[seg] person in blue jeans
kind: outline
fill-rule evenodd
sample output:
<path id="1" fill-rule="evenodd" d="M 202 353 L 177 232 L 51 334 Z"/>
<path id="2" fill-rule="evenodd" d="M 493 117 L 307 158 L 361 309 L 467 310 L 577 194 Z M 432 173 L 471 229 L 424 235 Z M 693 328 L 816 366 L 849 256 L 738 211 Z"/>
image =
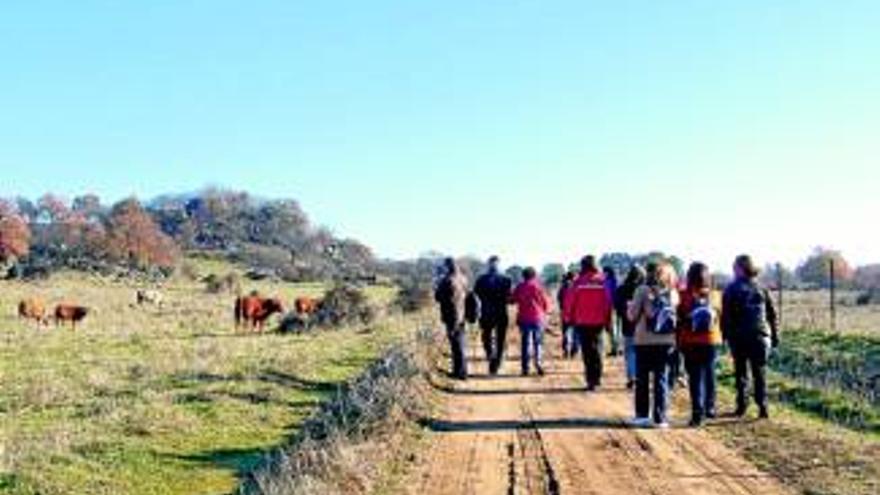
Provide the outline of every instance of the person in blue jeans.
<path id="1" fill-rule="evenodd" d="M 522 344 L 521 349 L 522 376 L 528 376 L 530 360 L 533 356 L 537 373 L 542 376 L 544 372 L 542 364 L 542 349 L 543 331 L 550 306 L 548 297 L 538 281 L 535 269 L 527 266 L 523 271 L 523 282 L 518 285 L 512 294 L 512 300 L 517 306 L 517 323 L 521 331 Z"/>
<path id="2" fill-rule="evenodd" d="M 635 324 L 629 317 L 627 313 L 629 306 L 632 302 L 636 291 L 645 281 L 645 271 L 641 266 L 635 265 L 630 268 L 623 283 L 619 286 L 614 295 L 614 308 L 621 323 L 620 327 L 623 340 L 623 349 L 626 368 L 627 389 L 631 389 L 635 386 L 636 374 L 636 349 L 634 340 Z"/>
<path id="3" fill-rule="evenodd" d="M 669 391 L 669 371 L 676 344 L 676 330 L 675 319 L 679 298 L 674 271 L 668 263 L 656 264 L 652 263 L 647 266 L 647 276 L 646 283 L 638 288 L 628 311 L 629 318 L 636 323 L 635 338 L 637 368 L 635 389 L 635 417 L 633 425 L 643 427 L 653 424 L 658 428 L 669 428 L 667 415 Z M 651 405 L 651 395 L 653 395 L 653 409 Z"/>
<path id="4" fill-rule="evenodd" d="M 681 303 L 678 309 L 678 345 L 684 358 L 685 368 L 687 372 L 692 409 L 690 426 L 699 427 L 705 419 L 712 419 L 716 417 L 716 366 L 719 346 L 723 343 L 720 325 L 722 308 L 721 294 L 714 290 L 709 268 L 705 263 L 697 262 L 691 264 L 687 272 L 687 284 L 680 294 Z"/>
<path id="5" fill-rule="evenodd" d="M 576 275 L 573 271 L 568 271 L 564 275 L 559 289 L 557 293 L 557 302 L 559 310 L 561 326 L 563 330 L 562 339 L 562 344 L 563 356 L 568 359 L 575 357 L 578 354 L 580 346 L 578 337 L 573 324 L 567 321 L 564 310 L 565 301 L 568 296 L 568 292 L 573 290 L 573 285 Z"/>

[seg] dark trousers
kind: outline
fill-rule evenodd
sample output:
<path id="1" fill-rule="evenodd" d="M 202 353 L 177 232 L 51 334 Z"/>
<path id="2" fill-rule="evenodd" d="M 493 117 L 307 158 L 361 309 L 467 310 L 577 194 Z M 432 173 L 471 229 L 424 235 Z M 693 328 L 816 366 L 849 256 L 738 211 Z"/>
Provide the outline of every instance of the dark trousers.
<path id="1" fill-rule="evenodd" d="M 575 330 L 581 346 L 581 351 L 585 372 L 585 378 L 588 386 L 599 386 L 601 382 L 603 366 L 602 358 L 601 341 L 602 334 L 604 330 L 604 326 L 576 326 Z"/>
<path id="2" fill-rule="evenodd" d="M 699 420 L 703 419 L 707 413 L 714 413 L 716 400 L 716 374 L 717 348 L 713 345 L 701 345 L 688 348 L 682 351 L 685 362 L 685 367 L 687 371 L 693 418 Z"/>
<path id="3" fill-rule="evenodd" d="M 466 345 L 465 323 L 446 324 L 447 336 L 449 340 L 452 360 L 452 375 L 456 378 L 463 379 L 467 378 Z"/>
<path id="4" fill-rule="evenodd" d="M 652 416 L 655 423 L 667 422 L 669 374 L 670 361 L 675 347 L 671 345 L 646 345 L 636 347 L 636 362 L 637 372 L 635 398 L 636 417 L 641 418 L 648 418 L 651 411 L 651 386 L 653 383 L 653 412 Z"/>
<path id="5" fill-rule="evenodd" d="M 748 376 L 750 367 L 753 381 L 755 403 L 760 407 L 766 408 L 767 404 L 766 387 L 766 367 L 770 347 L 769 343 L 758 340 L 754 342 L 742 342 L 732 343 L 731 348 L 734 361 L 737 398 L 737 409 L 745 410 L 747 403 L 747 392 Z"/>
<path id="6" fill-rule="evenodd" d="M 509 322 L 506 317 L 480 321 L 482 343 L 491 374 L 497 373 L 503 361 L 506 344 L 506 335 Z"/>

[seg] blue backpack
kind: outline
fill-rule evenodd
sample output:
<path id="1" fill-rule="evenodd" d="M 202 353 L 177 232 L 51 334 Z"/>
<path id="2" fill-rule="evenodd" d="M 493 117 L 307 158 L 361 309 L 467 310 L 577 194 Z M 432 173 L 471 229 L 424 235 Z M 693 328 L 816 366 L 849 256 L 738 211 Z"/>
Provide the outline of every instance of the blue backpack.
<path id="1" fill-rule="evenodd" d="M 689 315 L 691 322 L 690 330 L 694 333 L 706 333 L 710 332 L 716 322 L 717 316 L 715 311 L 712 307 L 709 297 L 694 298 L 691 310 Z"/>
<path id="2" fill-rule="evenodd" d="M 651 302 L 651 311 L 649 315 L 647 328 L 649 332 L 661 335 L 671 334 L 675 332 L 677 327 L 677 315 L 672 303 L 671 291 L 650 289 L 654 296 Z"/>

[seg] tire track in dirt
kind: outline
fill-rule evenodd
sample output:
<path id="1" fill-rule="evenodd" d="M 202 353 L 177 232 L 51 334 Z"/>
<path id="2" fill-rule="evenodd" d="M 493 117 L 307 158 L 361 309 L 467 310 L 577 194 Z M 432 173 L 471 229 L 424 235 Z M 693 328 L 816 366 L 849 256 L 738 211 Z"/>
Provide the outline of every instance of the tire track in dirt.
<path id="1" fill-rule="evenodd" d="M 429 422 L 431 445 L 424 464 L 415 469 L 410 482 L 410 493 L 420 495 L 473 494 L 544 495 L 577 494 L 626 495 L 633 494 L 672 495 L 777 495 L 790 493 L 773 478 L 760 471 L 701 431 L 676 426 L 668 430 L 634 429 L 627 426 L 632 410 L 632 393 L 623 387 L 622 365 L 617 359 L 606 363 L 605 387 L 594 394 L 583 390 L 582 366 L 579 362 L 562 360 L 554 356 L 547 363 L 548 375 L 542 378 L 517 376 L 518 362 L 511 359 L 504 364 L 501 376 L 489 379 L 484 374 L 440 392 L 445 408 Z M 478 360 L 472 363 L 472 371 L 482 372 L 486 362 Z M 674 423 L 684 423 L 687 417 L 673 417 Z"/>

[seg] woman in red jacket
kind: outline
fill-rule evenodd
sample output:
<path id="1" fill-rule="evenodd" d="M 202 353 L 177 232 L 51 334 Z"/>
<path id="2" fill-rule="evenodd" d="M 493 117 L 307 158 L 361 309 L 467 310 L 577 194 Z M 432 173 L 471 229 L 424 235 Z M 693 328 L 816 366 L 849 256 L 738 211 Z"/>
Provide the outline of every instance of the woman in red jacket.
<path id="1" fill-rule="evenodd" d="M 517 286 L 512 295 L 512 300 L 517 306 L 517 323 L 521 331 L 521 355 L 522 375 L 526 377 L 529 373 L 530 354 L 534 355 L 535 366 L 538 375 L 544 375 L 544 370 L 542 364 L 542 347 L 543 333 L 546 321 L 546 316 L 550 308 L 549 300 L 543 289 L 538 282 L 535 268 L 528 267 L 523 270 L 523 277 L 524 281 Z"/>

